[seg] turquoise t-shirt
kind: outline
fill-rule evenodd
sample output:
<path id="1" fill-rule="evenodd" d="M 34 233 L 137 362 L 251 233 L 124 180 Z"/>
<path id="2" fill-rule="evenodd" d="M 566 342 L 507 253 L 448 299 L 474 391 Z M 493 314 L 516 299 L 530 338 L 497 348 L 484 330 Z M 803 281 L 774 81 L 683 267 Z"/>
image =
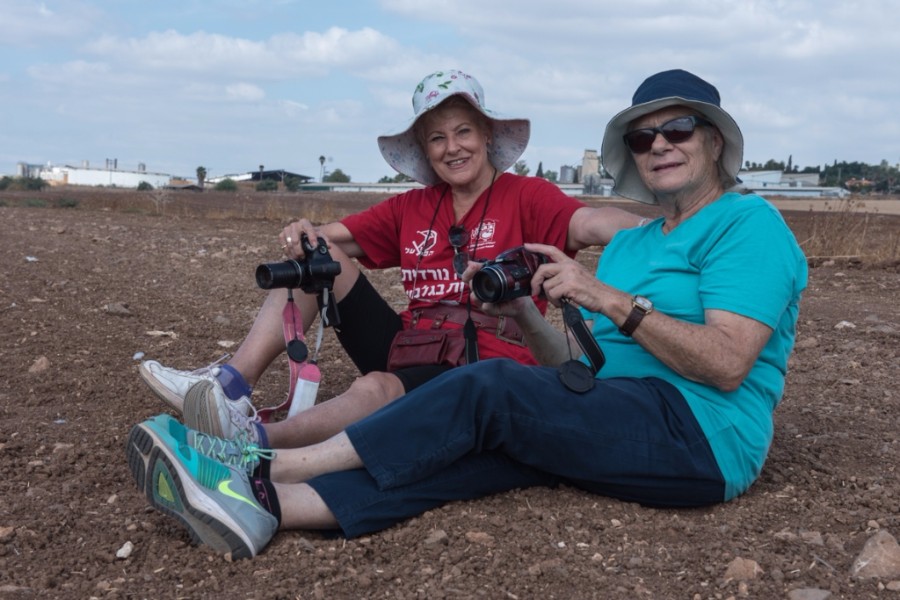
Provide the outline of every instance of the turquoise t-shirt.
<path id="1" fill-rule="evenodd" d="M 789 354 L 793 347 L 800 297 L 807 284 L 807 262 L 793 235 L 776 208 L 759 196 L 727 193 L 663 235 L 661 218 L 643 227 L 620 231 L 603 252 L 596 277 L 619 290 L 648 297 L 660 313 L 692 323 L 704 324 L 704 309 L 719 309 L 752 318 L 770 327 L 774 331 L 742 385 L 734 392 L 723 392 L 713 387 L 688 380 L 649 354 L 634 340 L 619 333 L 616 325 L 603 315 L 583 311 L 586 319 L 593 320 L 593 332 L 608 360 L 597 377 L 657 377 L 674 384 L 683 394 L 709 441 L 726 483 L 725 500 L 729 500 L 746 490 L 759 475 L 773 436 L 772 413 L 782 397 Z"/>

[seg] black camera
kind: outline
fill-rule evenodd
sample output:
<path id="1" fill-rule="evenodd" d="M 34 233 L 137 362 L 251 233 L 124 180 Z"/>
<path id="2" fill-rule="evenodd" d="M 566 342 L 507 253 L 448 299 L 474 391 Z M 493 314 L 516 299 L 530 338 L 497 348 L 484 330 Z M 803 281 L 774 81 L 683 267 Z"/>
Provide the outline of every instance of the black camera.
<path id="1" fill-rule="evenodd" d="M 513 299 L 518 297 L 531 295 L 531 279 L 539 266 L 549 261 L 543 254 L 528 251 L 522 245 L 505 251 L 500 254 L 493 260 L 486 262 L 483 268 L 474 275 L 471 284 L 472 289 L 476 297 L 483 302 L 497 303 Z"/>
<path id="2" fill-rule="evenodd" d="M 299 288 L 307 294 L 317 294 L 325 289 L 332 290 L 335 278 L 341 273 L 341 266 L 339 262 L 332 259 L 325 240 L 319 236 L 316 246 L 311 245 L 308 238 L 304 233 L 301 237 L 301 242 L 305 252 L 305 258 L 301 260 L 289 260 L 278 263 L 271 263 L 259 265 L 256 270 L 256 280 L 259 287 L 266 290 L 276 288 Z"/>

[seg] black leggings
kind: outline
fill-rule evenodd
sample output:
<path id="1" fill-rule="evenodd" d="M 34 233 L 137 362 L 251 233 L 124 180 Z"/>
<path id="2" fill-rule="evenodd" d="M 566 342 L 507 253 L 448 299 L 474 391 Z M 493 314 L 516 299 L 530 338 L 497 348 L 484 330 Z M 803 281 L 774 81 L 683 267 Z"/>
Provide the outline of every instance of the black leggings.
<path id="1" fill-rule="evenodd" d="M 396 334 L 403 329 L 402 319 L 397 313 L 375 289 L 365 275 L 361 273 L 350 291 L 337 305 L 340 318 L 340 326 L 335 328 L 338 340 L 358 369 L 363 374 L 375 371 L 388 372 L 387 362 L 391 344 Z M 406 393 L 452 368 L 445 365 L 425 365 L 390 371 L 400 379 Z"/>

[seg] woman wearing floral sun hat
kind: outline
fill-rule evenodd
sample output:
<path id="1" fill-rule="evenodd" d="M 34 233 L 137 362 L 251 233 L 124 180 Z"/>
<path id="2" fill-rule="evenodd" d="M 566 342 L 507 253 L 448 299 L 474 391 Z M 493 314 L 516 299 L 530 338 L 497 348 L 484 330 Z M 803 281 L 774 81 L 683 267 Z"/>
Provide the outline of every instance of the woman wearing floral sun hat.
<path id="1" fill-rule="evenodd" d="M 460 330 L 470 317 L 477 333 L 479 358 L 508 357 L 525 364 L 536 364 L 514 320 L 485 314 L 476 307 L 468 308 L 469 289 L 453 265 L 464 268 L 467 260 L 494 259 L 499 253 L 527 242 L 539 242 L 559 248 L 571 256 L 581 247 L 606 244 L 617 230 L 638 225 L 639 217 L 616 208 L 589 209 L 545 180 L 505 173 L 522 156 L 530 136 L 529 120 L 505 117 L 487 108 L 484 93 L 476 78 L 455 69 L 428 74 L 416 87 L 412 100 L 414 116 L 396 131 L 378 138 L 380 152 L 391 167 L 425 186 L 394 196 L 360 213 L 317 227 L 304 218 L 287 226 L 279 236 L 287 258 L 302 259 L 301 235 L 325 237 L 342 270 L 333 283 L 341 325 L 336 331 L 341 344 L 362 374 L 345 393 L 285 420 L 261 425 L 249 400 L 251 389 L 272 361 L 285 350 L 281 314 L 286 301 L 285 289 L 271 291 L 245 340 L 228 363 L 205 372 L 178 371 L 151 360 L 141 364 L 140 374 L 153 391 L 183 416 L 187 425 L 227 439 L 242 431 L 271 447 L 296 447 L 319 441 L 467 359 L 459 355 L 444 356 L 439 364 L 431 364 L 424 351 L 390 369 L 389 355 L 395 335 L 404 330 Z M 376 291 L 354 261 L 372 269 L 399 267 L 402 285 L 409 300 L 407 308 L 398 314 Z M 307 328 L 318 312 L 315 296 L 299 293 L 294 296 Z M 542 312 L 547 303 L 538 299 Z"/>

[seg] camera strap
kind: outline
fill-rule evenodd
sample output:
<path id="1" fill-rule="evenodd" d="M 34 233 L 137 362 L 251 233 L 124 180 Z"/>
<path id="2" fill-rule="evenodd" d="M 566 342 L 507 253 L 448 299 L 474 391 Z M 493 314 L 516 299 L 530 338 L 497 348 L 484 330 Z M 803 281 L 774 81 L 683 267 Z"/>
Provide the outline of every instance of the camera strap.
<path id="1" fill-rule="evenodd" d="M 476 326 L 471 317 L 471 301 L 468 307 L 469 314 L 463 327 L 463 333 L 465 341 L 466 364 L 473 364 L 479 361 L 479 355 L 477 341 L 477 331 Z"/>
<path id="2" fill-rule="evenodd" d="M 302 315 L 293 298 L 293 292 L 292 288 L 287 288 L 287 301 L 282 313 L 283 330 L 289 366 L 289 389 L 286 400 L 279 405 L 258 410 L 258 415 L 262 423 L 267 423 L 271 421 L 273 415 L 282 411 L 290 411 L 296 388 L 302 368 L 307 364 L 315 364 L 322 341 L 326 310 L 322 307 L 322 317 L 319 324 L 313 358 L 309 360 L 309 350 L 305 341 Z M 322 305 L 327 306 L 327 297 Z"/>
<path id="3" fill-rule="evenodd" d="M 559 378 L 566 388 L 577 393 L 583 393 L 593 388 L 596 375 L 605 363 L 605 356 L 593 336 L 588 329 L 581 312 L 564 297 L 562 301 L 563 321 L 567 330 L 571 329 L 573 335 L 580 348 L 590 363 L 590 367 L 579 360 L 572 358 L 559 365 Z"/>
<path id="4" fill-rule="evenodd" d="M 324 287 L 316 296 L 318 306 L 320 315 L 320 325 L 326 327 L 339 327 L 341 323 L 336 297 L 330 287 Z"/>

